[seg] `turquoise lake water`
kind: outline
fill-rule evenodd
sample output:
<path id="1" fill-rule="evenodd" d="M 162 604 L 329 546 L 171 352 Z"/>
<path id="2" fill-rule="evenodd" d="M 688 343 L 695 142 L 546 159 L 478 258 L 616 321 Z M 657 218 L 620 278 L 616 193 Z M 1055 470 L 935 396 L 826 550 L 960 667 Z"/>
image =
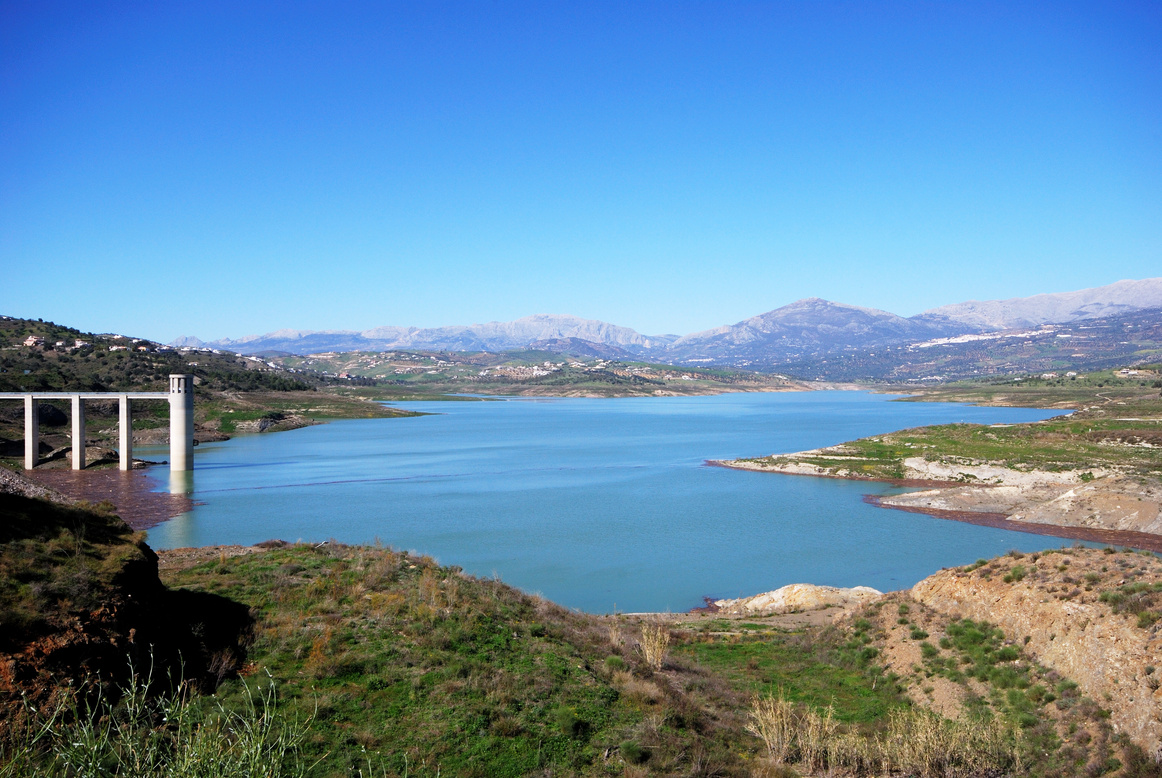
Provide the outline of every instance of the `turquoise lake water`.
<path id="1" fill-rule="evenodd" d="M 797 582 L 894 590 L 907 587 L 940 568 L 1018 549 L 1029 551 L 1062 546 L 1066 541 L 872 507 L 862 502 L 863 494 L 891 491 L 881 484 L 747 472 L 706 466 L 703 461 L 798 451 L 914 426 L 946 422 L 1009 423 L 1049 418 L 1053 411 L 890 401 L 889 396 L 850 392 L 734 394 L 692 398 L 520 399 L 484 402 L 398 403 L 400 407 L 436 414 L 413 418 L 340 421 L 288 432 L 245 436 L 196 448 L 192 511 L 149 531 L 149 543 L 159 548 L 216 544 L 247 544 L 273 539 L 385 544 L 426 554 L 477 575 L 499 575 L 504 581 L 565 605 L 592 612 L 682 610 L 701 605 L 703 596 L 726 597 L 754 594 Z M 160 466 L 150 471 L 164 482 L 169 476 Z"/>

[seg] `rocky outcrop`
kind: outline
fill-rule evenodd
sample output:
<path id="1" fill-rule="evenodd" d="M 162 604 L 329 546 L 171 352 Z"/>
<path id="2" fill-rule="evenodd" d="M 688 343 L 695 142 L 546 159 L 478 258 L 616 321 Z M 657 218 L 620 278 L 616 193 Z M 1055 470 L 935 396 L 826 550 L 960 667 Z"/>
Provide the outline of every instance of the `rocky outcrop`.
<path id="1" fill-rule="evenodd" d="M 942 613 L 995 623 L 1012 639 L 1028 641 L 1023 648 L 1041 663 L 1076 681 L 1084 693 L 1111 712 L 1111 722 L 1157 759 L 1162 757 L 1162 693 L 1154 666 L 1162 663 L 1162 638 L 1157 625 L 1142 627 L 1132 615 L 1115 613 L 1100 597 L 1101 592 L 1125 583 L 1127 574 L 1141 576 L 1139 564 L 1151 570 L 1150 580 L 1162 579 L 1162 564 L 1131 554 L 1133 566 L 1118 565 L 1111 574 L 1110 556 L 1091 549 L 1074 549 L 1067 555 L 1052 554 L 1019 560 L 1023 573 L 1019 581 L 993 565 L 974 570 L 948 569 L 921 581 L 912 590 L 912 597 Z M 1086 591 L 1073 584 L 1086 580 Z"/>
<path id="2" fill-rule="evenodd" d="M 235 426 L 236 431 L 243 433 L 259 433 L 279 431 L 286 431 L 300 428 L 314 424 L 310 419 L 296 415 L 284 415 L 280 413 L 266 415 L 258 419 L 238 422 Z"/>
<path id="3" fill-rule="evenodd" d="M 5 494 L 23 497 L 43 499 L 63 505 L 71 505 L 73 501 L 54 489 L 37 484 L 18 474 L 0 467 L 0 494 Z"/>
<path id="4" fill-rule="evenodd" d="M 156 445 L 169 444 L 169 431 L 167 427 L 154 428 L 134 431 L 133 439 L 135 445 Z M 230 436 L 198 424 L 195 429 L 194 436 L 195 445 L 208 442 L 228 441 Z"/>
<path id="5" fill-rule="evenodd" d="M 792 584 L 776 590 L 744 598 L 718 600 L 713 603 L 720 613 L 731 615 L 751 615 L 756 616 L 833 607 L 843 607 L 871 602 L 881 597 L 882 593 L 869 587 L 842 588 L 807 584 Z"/>

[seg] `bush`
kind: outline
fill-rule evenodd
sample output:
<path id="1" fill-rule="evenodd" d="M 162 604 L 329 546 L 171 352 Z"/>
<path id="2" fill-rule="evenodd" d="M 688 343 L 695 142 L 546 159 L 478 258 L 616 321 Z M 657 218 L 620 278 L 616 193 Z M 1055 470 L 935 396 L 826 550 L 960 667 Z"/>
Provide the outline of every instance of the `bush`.
<path id="1" fill-rule="evenodd" d="M 647 665 L 655 671 L 661 669 L 667 656 L 670 637 L 668 629 L 663 623 L 647 623 L 642 626 L 639 649 Z"/>
<path id="2" fill-rule="evenodd" d="M 574 739 L 583 739 L 589 733 L 589 726 L 583 719 L 579 718 L 573 710 L 566 708 L 559 708 L 554 714 L 554 722 L 564 735 Z"/>
<path id="3" fill-rule="evenodd" d="M 650 755 L 650 751 L 632 740 L 622 741 L 619 747 L 619 751 L 623 759 L 630 764 L 642 764 L 649 760 Z"/>
<path id="4" fill-rule="evenodd" d="M 1023 579 L 1028 574 L 1026 568 L 1022 565 L 1015 565 L 1011 567 L 1009 574 L 1004 576 L 1003 581 L 1009 583 L 1023 580 Z"/>

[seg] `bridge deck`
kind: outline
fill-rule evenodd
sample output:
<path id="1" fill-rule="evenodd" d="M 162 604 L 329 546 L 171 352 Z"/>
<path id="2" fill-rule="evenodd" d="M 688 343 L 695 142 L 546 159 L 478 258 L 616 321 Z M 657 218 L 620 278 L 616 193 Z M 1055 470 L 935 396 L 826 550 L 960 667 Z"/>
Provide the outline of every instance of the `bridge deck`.
<path id="1" fill-rule="evenodd" d="M 36 399 L 60 399 L 78 397 L 82 399 L 104 399 L 126 397 L 130 399 L 169 399 L 171 395 L 169 392 L 25 392 L 21 393 L 15 392 L 0 392 L 0 399 L 23 399 L 29 397 Z"/>

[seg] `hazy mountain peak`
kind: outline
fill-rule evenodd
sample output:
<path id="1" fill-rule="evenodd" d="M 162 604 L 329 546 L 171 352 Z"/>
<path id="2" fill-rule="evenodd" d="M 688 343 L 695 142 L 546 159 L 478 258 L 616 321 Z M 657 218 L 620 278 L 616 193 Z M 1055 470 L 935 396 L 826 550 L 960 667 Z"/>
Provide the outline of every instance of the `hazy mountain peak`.
<path id="1" fill-rule="evenodd" d="M 362 331 L 338 330 L 316 331 L 286 329 L 259 335 L 214 341 L 208 345 L 243 353 L 282 351 L 305 354 L 332 351 L 378 351 L 398 349 L 466 351 L 499 351 L 524 348 L 533 342 L 572 339 L 622 348 L 629 347 L 644 349 L 665 346 L 672 338 L 647 337 L 629 328 L 571 315 L 551 314 L 534 314 L 513 321 L 428 328 L 385 326 Z"/>
<path id="2" fill-rule="evenodd" d="M 194 336 L 187 335 L 185 336 L 180 336 L 169 343 L 168 345 L 175 347 L 186 347 L 197 348 L 204 347 L 206 344 L 201 340 Z"/>
<path id="3" fill-rule="evenodd" d="M 1099 318 L 1149 308 L 1162 307 L 1162 277 L 1139 280 L 1123 280 L 1105 286 L 1070 292 L 1040 294 L 1029 297 L 987 301 L 970 301 L 938 307 L 924 312 L 921 317 L 946 319 L 987 330 L 996 330 L 1029 327 L 1049 323 L 1066 323 L 1080 319 Z"/>

